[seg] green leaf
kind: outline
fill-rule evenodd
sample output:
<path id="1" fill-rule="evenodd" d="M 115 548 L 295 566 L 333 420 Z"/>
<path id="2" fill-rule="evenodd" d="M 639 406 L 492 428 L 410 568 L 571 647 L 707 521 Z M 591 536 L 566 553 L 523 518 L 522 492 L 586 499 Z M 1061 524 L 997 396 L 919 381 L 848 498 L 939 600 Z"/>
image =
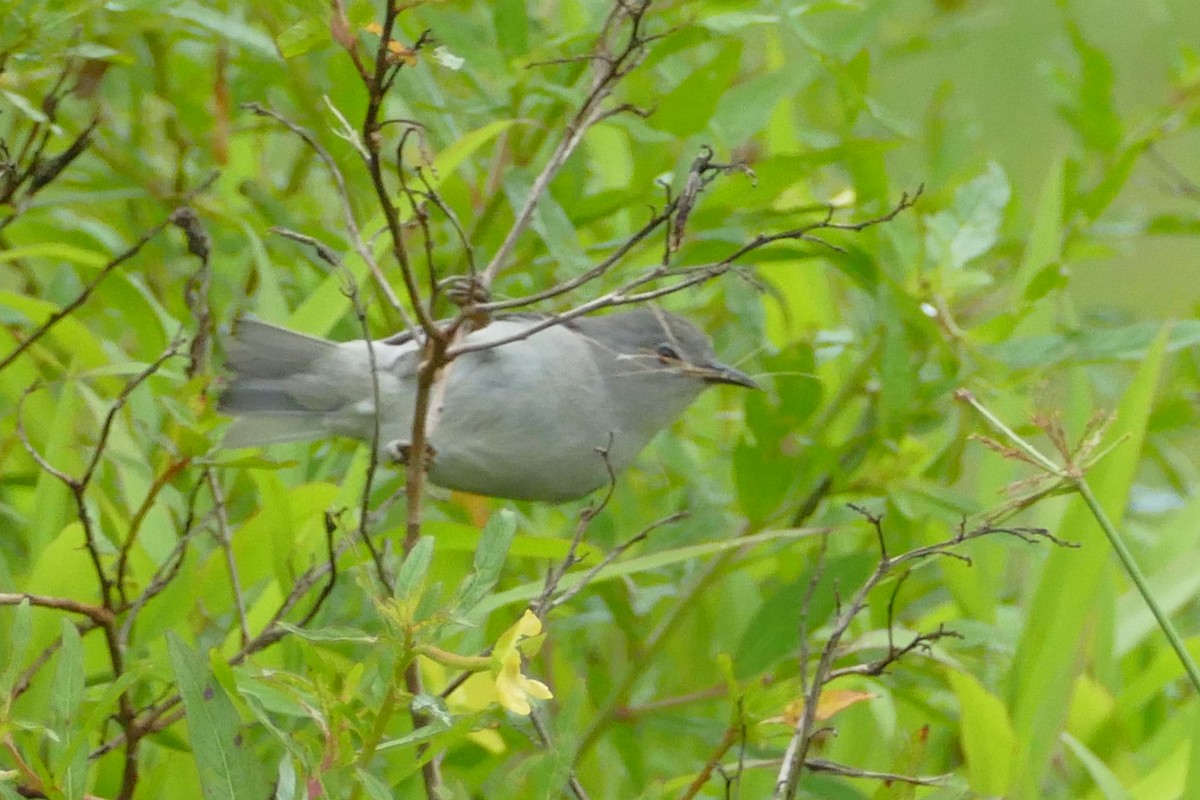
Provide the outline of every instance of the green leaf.
<path id="1" fill-rule="evenodd" d="M 996 243 L 1005 208 L 1009 201 L 1011 192 L 1006 173 L 993 161 L 984 174 L 956 190 L 953 206 L 928 218 L 927 223 L 926 245 L 932 260 L 948 271 L 958 270 L 993 247 Z"/>
<path id="2" fill-rule="evenodd" d="M 538 200 L 535 206 L 531 225 L 546 245 L 554 260 L 569 272 L 581 272 L 589 266 L 590 262 L 581 245 L 576 227 L 551 192 L 546 192 Z M 527 171 L 513 169 L 506 172 L 503 181 L 504 188 L 515 213 L 526 201 L 532 177 Z"/>
<path id="3" fill-rule="evenodd" d="M 1028 236 L 1021 264 L 1013 281 L 1014 287 L 1031 303 L 1056 287 L 1051 279 L 1061 271 L 1064 220 L 1065 162 L 1059 157 L 1047 172 L 1033 215 L 1032 226 Z M 1054 271 L 1046 275 L 1050 267 L 1055 267 Z"/>
<path id="4" fill-rule="evenodd" d="M 1123 135 L 1121 120 L 1114 103 L 1115 94 L 1114 90 L 1115 78 L 1112 66 L 1105 53 L 1085 40 L 1077 21 L 1069 19 L 1066 24 L 1079 64 L 1079 72 L 1075 86 L 1071 87 L 1074 91 L 1073 102 L 1063 105 L 1059 110 L 1086 146 L 1104 153 L 1112 152 L 1118 147 Z"/>
<path id="5" fill-rule="evenodd" d="M 605 581 L 654 570 L 683 562 L 688 562 L 727 551 L 743 548 L 752 548 L 769 542 L 794 540 L 826 533 L 821 529 L 796 528 L 769 531 L 758 534 L 681 547 L 631 559 L 610 565 L 599 571 L 590 581 L 592 585 Z M 494 610 L 511 604 L 524 602 L 537 596 L 544 590 L 544 581 L 538 580 L 501 592 L 490 594 L 475 608 L 475 615 L 483 616 Z M 578 586 L 584 576 L 578 572 L 567 575 L 559 584 L 560 589 L 566 590 Z"/>
<path id="6" fill-rule="evenodd" d="M 355 628 L 334 626 L 318 628 L 302 628 L 280 621 L 277 625 L 291 634 L 305 640 L 315 642 L 328 642 L 374 644 L 378 642 L 378 637 Z"/>
<path id="7" fill-rule="evenodd" d="M 6 705 L 11 696 L 11 692 L 18 674 L 24 666 L 22 662 L 29 644 L 32 629 L 30 601 L 24 598 L 10 613 L 0 606 L 0 614 L 6 616 L 11 613 L 11 620 L 7 625 L 7 646 L 0 650 L 6 659 L 3 673 L 0 673 L 0 697 L 4 697 Z"/>
<path id="8" fill-rule="evenodd" d="M 1148 140 L 1140 140 L 1122 151 L 1111 163 L 1105 165 L 1101 179 L 1091 190 L 1079 198 L 1079 207 L 1090 220 L 1096 220 L 1112 203 L 1128 181 L 1141 156 L 1152 142 Z"/>
<path id="9" fill-rule="evenodd" d="M 734 448 L 733 455 L 734 478 L 736 484 L 739 507 L 752 522 L 763 522 L 771 518 L 787 497 L 788 491 L 794 483 L 796 472 L 781 451 L 783 439 L 778 437 L 752 442 L 743 437 Z M 759 402 L 758 398 L 752 398 L 748 404 Z"/>
<path id="10" fill-rule="evenodd" d="M 103 267 L 110 259 L 107 254 L 61 242 L 40 242 L 35 244 L 31 244 L 0 251 L 0 263 L 17 262 L 28 259 L 42 258 L 68 262 L 96 269 Z"/>
<path id="11" fill-rule="evenodd" d="M 948 679 L 958 699 L 960 711 L 960 728 L 969 784 L 973 792 L 980 796 L 1007 796 L 1013 775 L 1016 738 L 1005 707 L 1001 700 L 986 690 L 973 676 L 958 670 L 950 670 Z"/>
<path id="12" fill-rule="evenodd" d="M 517 120 L 497 120 L 456 138 L 451 144 L 437 154 L 434 158 L 431 181 L 435 189 L 479 149 L 518 122 Z"/>
<path id="13" fill-rule="evenodd" d="M 1113 569 L 1110 547 L 1082 498 L 1074 497 L 1057 528 L 1081 544 L 1080 549 L 1056 548 L 1046 558 L 1038 584 L 1029 605 L 1028 617 L 1010 673 L 1013 728 L 1020 746 L 1016 769 L 1020 796 L 1037 797 L 1040 781 L 1055 752 L 1054 743 L 1062 725 L 1075 677 L 1083 662 L 1083 632 L 1091 627 L 1097 608 L 1098 586 Z M 1148 352 L 1126 390 L 1106 440 L 1121 443 L 1089 471 L 1088 480 L 1113 524 L 1120 527 L 1129 493 L 1137 470 L 1156 387 L 1161 375 L 1167 339 L 1165 330 Z"/>
<path id="14" fill-rule="evenodd" d="M 435 540 L 430 536 L 422 536 L 417 543 L 408 554 L 396 575 L 393 597 L 402 601 L 414 601 L 423 588 L 423 582 L 433 555 Z"/>
<path id="15" fill-rule="evenodd" d="M 272 61 L 278 60 L 278 53 L 269 36 L 237 16 L 220 12 L 188 0 L 163 6 L 161 10 L 174 17 L 192 22 L 217 34 L 223 39 L 251 50 L 259 57 Z"/>
<path id="16" fill-rule="evenodd" d="M 1106 800 L 1130 800 L 1131 796 L 1115 773 L 1105 764 L 1103 759 L 1098 756 L 1072 735 L 1064 732 L 1061 737 L 1063 742 L 1075 755 L 1082 763 L 1095 784 Z"/>
<path id="17" fill-rule="evenodd" d="M 511 510 L 501 509 L 492 515 L 485 526 L 475 554 L 472 572 L 465 578 L 458 592 L 458 598 L 455 603 L 456 613 L 468 614 L 495 585 L 504 566 L 516 529 L 516 516 Z"/>
<path id="18" fill-rule="evenodd" d="M 676 86 L 674 90 L 664 98 L 651 119 L 651 124 L 655 127 L 680 137 L 695 135 L 704 130 L 715 113 L 724 91 L 738 71 L 743 44 L 739 39 L 733 39 L 708 63 L 694 70 Z"/>
<path id="19" fill-rule="evenodd" d="M 1024 300 L 1028 303 L 1036 302 L 1052 292 L 1064 289 L 1068 282 L 1068 270 L 1060 263 L 1050 263 L 1033 275 L 1024 290 Z"/>
<path id="20" fill-rule="evenodd" d="M 328 18 L 320 15 L 311 15 L 304 18 L 280 32 L 276 39 L 276 45 L 280 53 L 285 59 L 300 55 L 331 41 Z"/>
<path id="21" fill-rule="evenodd" d="M 872 554 L 855 554 L 829 559 L 823 566 L 819 584 L 812 593 L 806 610 L 804 601 L 813 573 L 809 570 L 768 596 L 747 624 L 735 654 L 735 666 L 737 677 L 743 679 L 755 676 L 796 651 L 802 611 L 806 612 L 805 622 L 809 630 L 819 630 L 835 610 L 838 587 L 859 586 L 875 565 L 878 559 Z"/>
<path id="22" fill-rule="evenodd" d="M 173 633 L 168 633 L 167 642 L 171 662 L 185 710 L 193 755 L 199 773 L 200 783 L 206 800 L 260 800 L 270 794 L 269 783 L 262 772 L 260 764 L 244 739 L 241 724 L 232 702 L 221 686 L 203 666 L 204 660 Z"/>
<path id="23" fill-rule="evenodd" d="M 45 124 L 49 122 L 45 114 L 26 98 L 20 94 L 4 89 L 0 93 L 12 106 L 31 120 L 40 124 Z M 62 129 L 56 125 L 49 126 L 58 135 L 62 135 Z"/>
<path id="24" fill-rule="evenodd" d="M 355 773 L 360 784 L 366 791 L 368 797 L 372 798 L 372 800 L 393 800 L 396 796 L 393 788 L 384 783 L 380 778 L 364 769 L 358 768 Z"/>
<path id="25" fill-rule="evenodd" d="M 68 619 L 64 617 L 61 621 L 60 645 L 53 683 L 52 704 L 57 721 L 63 725 L 73 719 L 83 700 L 85 680 L 82 642 L 76 626 Z"/>

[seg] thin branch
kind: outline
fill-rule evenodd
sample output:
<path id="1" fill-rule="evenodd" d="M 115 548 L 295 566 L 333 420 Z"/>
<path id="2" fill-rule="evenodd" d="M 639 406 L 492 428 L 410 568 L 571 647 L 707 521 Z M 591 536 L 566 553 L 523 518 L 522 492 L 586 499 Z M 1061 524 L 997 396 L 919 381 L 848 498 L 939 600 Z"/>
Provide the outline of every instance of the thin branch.
<path id="1" fill-rule="evenodd" d="M 564 135 L 531 185 L 524 202 L 502 243 L 481 274 L 481 282 L 486 287 L 490 287 L 499 271 L 507 262 L 518 239 L 524 232 L 532 220 L 534 209 L 563 165 L 578 146 L 589 129 L 603 117 L 603 102 L 609 97 L 619 81 L 636 68 L 644 56 L 649 42 L 641 33 L 641 25 L 651 0 L 615 0 L 606 25 L 595 45 L 594 54 L 605 54 L 595 61 L 603 65 L 595 74 L 591 89 L 572 118 L 567 123 Z M 629 33 L 622 49 L 614 57 L 605 53 L 609 45 L 609 38 L 622 22 L 627 22 Z"/>
<path id="2" fill-rule="evenodd" d="M 113 612 L 109 609 L 84 603 L 68 598 L 50 596 L 27 593 L 0 593 L 0 605 L 17 605 L 27 600 L 31 606 L 62 610 L 82 615 L 88 618 L 98 625 L 110 625 L 114 619 Z"/>

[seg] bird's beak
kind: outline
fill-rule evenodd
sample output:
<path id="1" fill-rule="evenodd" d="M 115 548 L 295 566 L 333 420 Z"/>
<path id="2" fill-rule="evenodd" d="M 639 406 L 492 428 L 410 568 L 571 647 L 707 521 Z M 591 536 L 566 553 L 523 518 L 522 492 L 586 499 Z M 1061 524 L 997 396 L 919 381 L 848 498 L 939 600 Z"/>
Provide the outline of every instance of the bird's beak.
<path id="1" fill-rule="evenodd" d="M 716 362 L 703 368 L 703 378 L 707 383 L 716 384 L 726 384 L 739 386 L 752 389 L 760 389 L 759 384 L 744 372 Z"/>

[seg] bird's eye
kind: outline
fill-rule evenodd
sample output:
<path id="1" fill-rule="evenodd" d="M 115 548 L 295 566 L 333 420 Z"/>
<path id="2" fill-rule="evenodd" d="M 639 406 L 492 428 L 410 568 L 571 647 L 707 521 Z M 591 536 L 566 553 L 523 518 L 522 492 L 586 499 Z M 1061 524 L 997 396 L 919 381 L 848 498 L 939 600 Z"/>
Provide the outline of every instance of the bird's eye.
<path id="1" fill-rule="evenodd" d="M 670 346 L 666 344 L 657 346 L 656 353 L 660 361 L 679 361 L 680 359 L 678 353 Z"/>

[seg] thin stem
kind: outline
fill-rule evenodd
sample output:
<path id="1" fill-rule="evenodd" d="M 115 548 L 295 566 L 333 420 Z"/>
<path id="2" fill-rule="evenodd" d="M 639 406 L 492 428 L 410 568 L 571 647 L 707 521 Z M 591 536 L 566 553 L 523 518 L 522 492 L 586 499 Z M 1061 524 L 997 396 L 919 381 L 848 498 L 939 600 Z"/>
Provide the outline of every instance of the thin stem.
<path id="1" fill-rule="evenodd" d="M 1120 534 L 1111 522 L 1083 475 L 1071 480 L 1103 530 L 1118 558 L 1154 616 L 1184 668 L 1195 690 L 1200 693 L 1200 671 L 1177 630 L 1154 596 L 1147 580 Z"/>

